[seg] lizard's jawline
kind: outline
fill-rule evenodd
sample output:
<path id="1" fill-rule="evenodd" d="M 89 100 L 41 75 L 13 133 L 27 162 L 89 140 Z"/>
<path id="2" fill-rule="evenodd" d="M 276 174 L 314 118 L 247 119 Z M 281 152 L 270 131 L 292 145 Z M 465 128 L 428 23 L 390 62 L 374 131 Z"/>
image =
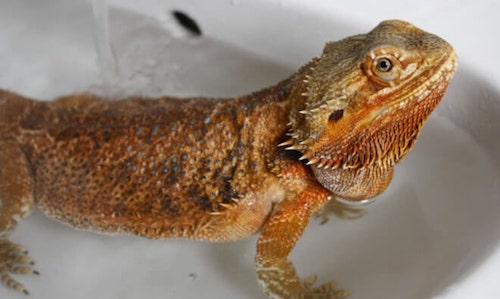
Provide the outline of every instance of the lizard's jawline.
<path id="1" fill-rule="evenodd" d="M 440 90 L 446 88 L 451 78 L 454 74 L 456 70 L 457 66 L 457 62 L 456 55 L 453 51 L 449 55 L 441 60 L 442 62 L 435 73 L 427 80 L 422 84 L 414 89 L 420 92 L 418 97 L 406 96 L 399 100 L 388 104 L 383 106 L 376 111 L 374 119 L 386 113 L 384 112 L 391 109 L 395 110 L 404 109 L 412 102 L 418 103 L 424 100 L 436 90 Z M 436 86 L 431 90 L 428 86 Z M 392 89 L 387 91 L 387 93 L 392 92 Z"/>

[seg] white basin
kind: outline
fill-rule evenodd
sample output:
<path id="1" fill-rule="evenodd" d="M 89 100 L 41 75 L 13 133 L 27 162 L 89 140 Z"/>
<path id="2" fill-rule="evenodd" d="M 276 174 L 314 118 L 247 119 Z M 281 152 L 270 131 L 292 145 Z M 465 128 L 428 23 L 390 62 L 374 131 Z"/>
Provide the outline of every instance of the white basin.
<path id="1" fill-rule="evenodd" d="M 47 0 L 43 1 L 5 0 L 0 3 L 0 86 L 33 97 L 47 100 L 65 94 L 83 91 L 112 94 L 233 96 L 257 90 L 283 79 L 322 50 L 324 42 L 367 31 L 379 22 L 358 24 L 337 12 L 325 1 L 312 1 L 309 7 L 296 1 L 156 1 L 113 0 L 110 9 L 110 30 L 117 71 L 103 85 L 94 42 L 91 1 Z M 290 256 L 302 277 L 318 274 L 320 282 L 332 279 L 352 291 L 351 299 L 377 298 L 392 299 L 453 298 L 499 298 L 500 288 L 495 282 L 500 276 L 500 133 L 500 90 L 466 65 L 474 63 L 472 57 L 465 57 L 447 95 L 430 119 L 413 151 L 398 167 L 392 184 L 369 209 L 369 213 L 361 219 L 352 221 L 332 219 L 324 226 L 313 220 Z M 20 224 L 11 239 L 26 246 L 35 260 L 40 276 L 18 277 L 36 298 L 265 298 L 256 282 L 254 263 L 256 237 L 233 243 L 217 244 L 180 240 L 153 241 L 131 236 L 112 237 L 73 230 L 45 217 L 37 210 Z M 196 20 L 202 31 L 201 37 L 192 36 L 176 23 L 171 13 L 173 9 L 185 12 Z M 0 298 L 27 298 L 23 295 L 0 286 Z M 433 33 L 433 28 L 417 23 L 421 27 Z"/>

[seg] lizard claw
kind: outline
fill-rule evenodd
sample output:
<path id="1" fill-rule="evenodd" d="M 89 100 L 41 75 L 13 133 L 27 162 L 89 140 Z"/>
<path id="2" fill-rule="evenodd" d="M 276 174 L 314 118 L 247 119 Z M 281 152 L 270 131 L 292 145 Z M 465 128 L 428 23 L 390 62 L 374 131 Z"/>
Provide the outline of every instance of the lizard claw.
<path id="1" fill-rule="evenodd" d="M 321 211 L 316 214 L 316 218 L 321 218 L 320 224 L 325 224 L 329 219 L 332 214 L 334 214 L 338 217 L 344 219 L 357 219 L 361 217 L 367 213 L 366 209 L 362 208 L 363 207 L 352 206 L 342 202 L 337 201 L 335 198 L 331 198 L 322 207 Z"/>
<path id="2" fill-rule="evenodd" d="M 302 281 L 303 291 L 303 295 L 299 298 L 308 299 L 339 299 L 346 298 L 351 293 L 345 289 L 336 289 L 336 283 L 332 281 L 325 283 L 315 287 L 313 287 L 318 278 L 314 275 L 308 277 Z"/>
<path id="3" fill-rule="evenodd" d="M 0 281 L 7 286 L 28 295 L 28 292 L 25 287 L 11 276 L 11 274 L 34 274 L 38 275 L 38 272 L 31 267 L 34 263 L 32 259 L 27 255 L 28 251 L 23 247 L 21 245 L 15 244 L 4 238 L 0 238 Z"/>

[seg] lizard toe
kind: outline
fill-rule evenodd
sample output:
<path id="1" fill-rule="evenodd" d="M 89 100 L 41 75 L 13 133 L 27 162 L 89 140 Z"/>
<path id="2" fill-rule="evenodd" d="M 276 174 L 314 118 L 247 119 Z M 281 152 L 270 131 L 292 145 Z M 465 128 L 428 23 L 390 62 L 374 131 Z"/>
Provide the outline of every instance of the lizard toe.
<path id="1" fill-rule="evenodd" d="M 303 290 L 303 294 L 299 298 L 308 299 L 339 299 L 346 298 L 351 293 L 345 289 L 340 289 L 336 287 L 336 283 L 334 281 L 330 281 L 317 286 L 314 286 L 318 278 L 314 275 L 309 277 L 302 281 Z"/>
<path id="2" fill-rule="evenodd" d="M 338 201 L 335 199 L 331 199 L 326 202 L 320 212 L 317 213 L 316 217 L 321 218 L 320 223 L 321 224 L 327 223 L 332 214 L 333 214 L 342 219 L 357 219 L 365 215 L 367 211 L 363 207 L 351 206 L 342 202 Z"/>
<path id="3" fill-rule="evenodd" d="M 34 261 L 27 255 L 28 251 L 20 245 L 11 242 L 4 238 L 0 238 L 0 281 L 7 286 L 23 293 L 28 294 L 28 292 L 23 285 L 12 277 L 11 274 L 38 274 L 38 271 L 34 270 L 33 267 Z"/>

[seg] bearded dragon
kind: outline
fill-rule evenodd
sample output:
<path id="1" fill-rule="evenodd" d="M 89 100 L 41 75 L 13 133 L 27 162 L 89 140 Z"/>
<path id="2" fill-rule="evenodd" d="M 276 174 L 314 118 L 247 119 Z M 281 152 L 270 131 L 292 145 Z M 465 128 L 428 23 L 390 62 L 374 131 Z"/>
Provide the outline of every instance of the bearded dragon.
<path id="1" fill-rule="evenodd" d="M 50 102 L 35 101 L 4 90 L 0 91 L 0 279 L 6 285 L 27 294 L 26 288 L 10 275 L 37 273 L 24 248 L 11 242 L 8 237 L 18 221 L 29 214 L 35 205 L 48 216 L 79 229 L 117 233 L 125 233 L 157 239 L 184 238 L 217 241 L 238 240 L 260 232 L 255 259 L 258 281 L 267 295 L 273 298 L 342 298 L 348 293 L 330 283 L 314 286 L 311 280 L 301 281 L 288 256 L 311 218 L 323 209 L 341 214 L 349 211 L 348 203 L 364 202 L 385 190 L 391 181 L 394 167 L 412 148 L 425 121 L 440 101 L 456 69 L 457 58 L 453 49 L 447 42 L 404 21 L 390 20 L 381 23 L 370 32 L 327 43 L 322 54 L 309 62 L 289 78 L 276 85 L 248 95 L 229 99 L 184 99 L 168 97 L 153 99 L 137 97 L 111 101 L 89 94 L 70 95 Z"/>

